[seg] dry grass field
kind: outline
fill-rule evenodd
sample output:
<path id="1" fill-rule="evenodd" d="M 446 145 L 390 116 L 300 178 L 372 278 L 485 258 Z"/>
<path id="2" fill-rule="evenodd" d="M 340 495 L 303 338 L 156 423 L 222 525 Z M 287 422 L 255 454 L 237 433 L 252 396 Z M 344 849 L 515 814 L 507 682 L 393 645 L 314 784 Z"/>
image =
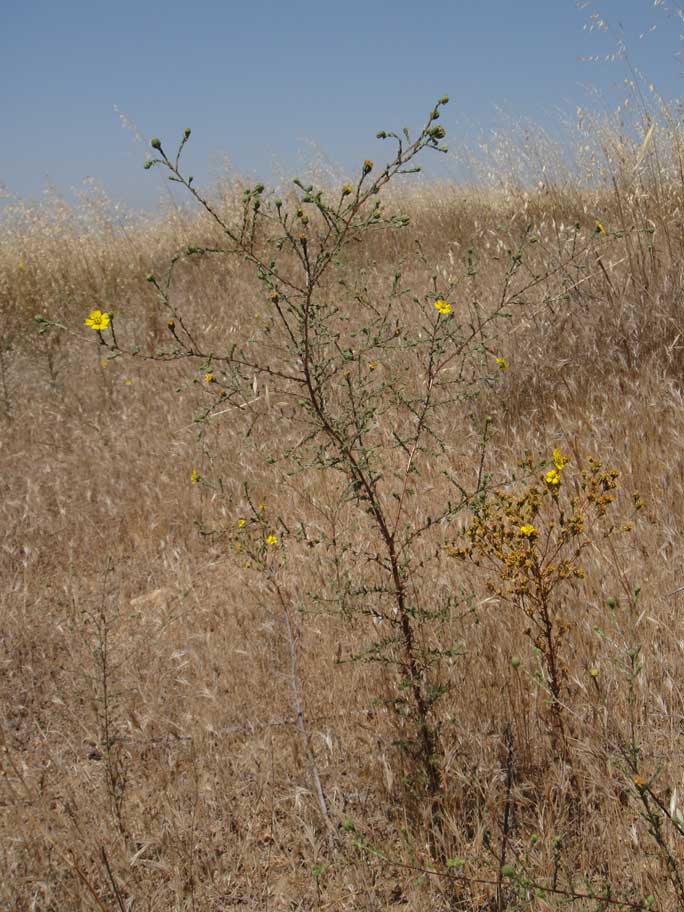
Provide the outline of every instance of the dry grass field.
<path id="1" fill-rule="evenodd" d="M 399 698 L 406 682 L 383 657 L 393 623 L 370 519 L 347 493 L 343 473 L 280 459 L 306 444 L 296 410 L 267 373 L 255 374 L 252 395 L 221 407 L 202 358 L 148 359 L 169 346 L 168 317 L 147 274 L 162 275 L 172 255 L 188 245 L 221 245 L 221 232 L 202 208 L 171 210 L 159 218 L 125 218 L 102 202 L 7 207 L 0 231 L 1 613 L 0 666 L 0 908 L 9 912 L 301 910 L 684 909 L 684 627 L 684 298 L 684 187 L 677 133 L 664 128 L 649 139 L 616 137 L 597 174 L 527 188 L 511 180 L 494 187 L 394 183 L 383 197 L 387 210 L 409 215 L 409 227 L 370 232 L 345 250 L 324 300 L 386 301 L 399 268 L 407 323 L 440 319 L 424 296 L 448 286 L 454 319 L 475 301 L 509 310 L 485 351 L 478 396 L 455 400 L 440 417 L 441 463 L 425 450 L 410 496 L 409 526 L 444 511 L 444 466 L 468 487 L 482 469 L 493 491 L 518 492 L 531 482 L 517 466 L 529 453 L 541 489 L 555 448 L 567 457 L 562 483 L 576 486 L 593 458 L 620 473 L 609 515 L 586 525 L 580 577 L 560 580 L 553 596 L 564 684 L 554 699 L 544 649 L 532 640 L 524 596 L 507 591 L 500 562 L 458 555 L 473 505 L 433 527 L 416 552 L 408 594 L 418 605 L 447 607 L 436 621 L 410 615 L 442 695 L 431 714 L 439 794 L 430 794 Z M 245 259 L 205 256 L 181 262 L 170 294 L 198 339 L 224 353 L 246 338 L 268 341 L 272 302 Z M 116 356 L 83 321 L 93 309 L 114 313 L 119 347 L 141 354 Z M 239 188 L 216 196 L 215 207 L 230 221 L 241 206 Z M 392 435 L 379 411 L 378 441 Z M 480 445 L 484 426 L 490 433 L 482 467 Z M 371 382 L 390 366 L 371 362 Z M 403 452 L 388 449 L 388 468 Z M 520 547 L 537 548 L 532 532 Z M 397 347 L 390 369 L 402 369 Z"/>

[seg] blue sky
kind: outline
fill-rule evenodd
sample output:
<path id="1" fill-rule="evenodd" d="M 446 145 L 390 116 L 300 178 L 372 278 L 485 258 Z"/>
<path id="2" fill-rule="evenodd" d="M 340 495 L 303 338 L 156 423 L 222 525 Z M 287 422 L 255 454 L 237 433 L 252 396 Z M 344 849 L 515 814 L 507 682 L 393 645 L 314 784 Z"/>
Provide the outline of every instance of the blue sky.
<path id="1" fill-rule="evenodd" d="M 561 112 L 572 115 L 577 105 L 610 108 L 627 73 L 624 65 L 601 60 L 614 49 L 621 28 L 633 60 L 669 99 L 681 93 L 679 50 L 684 23 L 667 9 L 672 0 L 606 0 L 580 10 L 574 0 L 404 0 L 331 3 L 326 0 L 261 0 L 214 2 L 63 0 L 15 0 L 4 7 L 0 35 L 0 124 L 0 183 L 13 195 L 36 200 L 50 183 L 66 194 L 90 177 L 98 180 L 115 200 L 151 209 L 164 193 L 160 176 L 141 168 L 148 152 L 126 120 L 146 139 L 159 135 L 169 148 L 187 125 L 194 130 L 187 157 L 190 172 L 206 186 L 229 165 L 246 176 L 272 181 L 274 174 L 294 175 L 312 156 L 326 155 L 348 169 L 367 157 L 383 157 L 374 136 L 377 130 L 418 123 L 441 94 L 448 93 L 451 100 L 442 120 L 453 148 L 461 137 L 501 124 L 499 107 L 514 119 L 526 117 L 551 128 Z M 585 28 L 595 7 L 613 27 L 613 34 Z M 590 98 L 586 86 L 598 88 L 603 94 Z"/>

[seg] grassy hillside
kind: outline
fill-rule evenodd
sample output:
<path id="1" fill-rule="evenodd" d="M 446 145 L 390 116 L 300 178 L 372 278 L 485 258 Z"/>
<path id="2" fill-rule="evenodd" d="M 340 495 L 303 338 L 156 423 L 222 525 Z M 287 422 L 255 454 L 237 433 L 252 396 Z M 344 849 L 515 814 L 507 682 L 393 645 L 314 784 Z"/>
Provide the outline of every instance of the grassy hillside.
<path id="1" fill-rule="evenodd" d="M 122 217 L 104 203 L 11 207 L 4 214 L 0 260 L 1 567 L 0 716 L 0 907 L 13 910 L 514 909 L 681 908 L 684 902 L 682 638 L 684 467 L 683 181 L 674 130 L 615 144 L 596 172 L 528 187 L 502 177 L 498 188 L 394 182 L 381 195 L 384 215 L 407 214 L 407 227 L 372 227 L 341 251 L 320 289 L 321 308 L 339 308 L 337 335 L 320 344 L 333 360 L 350 338 L 349 373 L 337 372 L 326 393 L 330 409 L 374 407 L 364 428 L 382 507 L 408 532 L 401 570 L 420 668 L 410 671 L 387 556 L 370 507 L 341 457 L 335 464 L 281 373 L 298 371 L 268 290 L 243 255 L 193 254 L 178 261 L 166 309 L 155 286 L 178 250 L 225 247 L 226 234 L 201 206 L 146 220 Z M 435 419 L 434 436 L 412 451 L 406 441 L 418 413 L 401 391 L 424 388 L 423 342 L 461 321 L 475 341 Z M 535 575 L 579 502 L 584 504 L 572 567 L 540 590 Z M 236 186 L 211 200 L 221 221 L 239 230 L 245 188 Z M 620 474 L 613 489 L 603 475 L 594 494 L 614 497 L 599 518 L 590 497 L 592 458 Z M 428 763 L 412 689 L 423 688 L 433 755 Z M 116 338 L 83 325 L 92 310 L 114 313 Z M 357 341 L 387 304 L 383 325 L 398 341 Z M 523 497 L 541 498 L 533 533 L 523 533 Z M 537 593 L 543 589 L 554 631 L 545 641 Z M 559 490 L 549 478 L 554 448 L 565 457 Z M 486 546 L 467 530 L 476 516 L 486 525 Z M 261 251 L 278 235 L 272 221 L 256 239 Z M 323 218 L 315 211 L 306 227 L 311 249 Z M 499 313 L 484 337 L 476 315 Z M 284 251 L 285 269 L 298 269 L 293 245 Z M 466 492 L 461 510 L 446 507 L 456 491 Z M 548 648 L 558 649 L 555 693 Z M 297 187 L 282 205 L 297 208 Z"/>

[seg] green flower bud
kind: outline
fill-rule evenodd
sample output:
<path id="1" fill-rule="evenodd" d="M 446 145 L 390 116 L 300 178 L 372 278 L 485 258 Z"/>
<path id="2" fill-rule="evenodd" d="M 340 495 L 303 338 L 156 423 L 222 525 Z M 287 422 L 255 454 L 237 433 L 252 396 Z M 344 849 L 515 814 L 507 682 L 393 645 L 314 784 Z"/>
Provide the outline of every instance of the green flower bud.
<path id="1" fill-rule="evenodd" d="M 145 170 L 149 170 L 152 166 L 154 162 L 152 161 L 154 160 L 146 160 L 143 166 Z"/>
<path id="2" fill-rule="evenodd" d="M 440 98 L 438 103 L 441 105 L 445 105 L 449 103 L 449 96 L 445 94 Z"/>
<path id="3" fill-rule="evenodd" d="M 613 596 L 611 596 L 607 598 L 607 605 L 612 609 L 613 609 L 617 606 L 618 602 L 617 598 Z"/>
<path id="4" fill-rule="evenodd" d="M 432 127 L 428 130 L 429 135 L 434 139 L 437 140 L 443 139 L 446 135 L 446 130 L 440 125 Z"/>
<path id="5" fill-rule="evenodd" d="M 265 188 L 263 184 L 261 183 L 257 183 L 254 189 L 257 194 L 262 194 Z"/>
<path id="6" fill-rule="evenodd" d="M 522 661 L 520 657 L 516 655 L 511 658 L 511 663 L 512 667 L 516 669 L 519 668 L 522 663 Z"/>
<path id="7" fill-rule="evenodd" d="M 387 138 L 387 132 L 383 130 L 384 131 L 380 131 L 376 134 L 376 138 L 380 139 L 384 139 Z"/>
<path id="8" fill-rule="evenodd" d="M 185 128 L 184 133 L 184 137 L 186 140 L 190 137 L 191 133 L 191 129 L 189 128 Z"/>
<path id="9" fill-rule="evenodd" d="M 155 137 L 150 140 L 150 145 L 153 149 L 158 150 L 160 151 L 162 147 L 160 139 L 156 137 Z"/>

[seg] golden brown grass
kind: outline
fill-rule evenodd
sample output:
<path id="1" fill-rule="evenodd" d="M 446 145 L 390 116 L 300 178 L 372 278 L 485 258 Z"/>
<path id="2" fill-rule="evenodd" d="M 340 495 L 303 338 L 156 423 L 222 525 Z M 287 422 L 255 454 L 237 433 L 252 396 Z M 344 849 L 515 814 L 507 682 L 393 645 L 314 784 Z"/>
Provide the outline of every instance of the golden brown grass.
<path id="1" fill-rule="evenodd" d="M 417 238 L 432 269 L 449 271 L 471 258 L 476 270 L 462 292 L 490 302 L 500 295 L 507 258 L 530 225 L 537 237 L 528 272 L 550 273 L 514 311 L 499 351 L 511 364 L 470 412 L 454 410 L 450 458 L 468 473 L 477 447 L 476 420 L 492 414 L 494 434 L 487 467 L 499 478 L 527 451 L 542 456 L 558 445 L 582 468 L 593 455 L 621 471 L 624 514 L 636 489 L 647 502 L 634 533 L 613 552 L 598 540 L 583 561 L 588 576 L 566 595 L 572 777 L 553 752 L 538 664 L 518 612 L 489 593 L 479 567 L 445 558 L 425 585 L 425 602 L 446 592 L 472 592 L 476 611 L 447 631 L 464 652 L 445 667 L 451 690 L 443 705 L 444 856 L 464 859 L 455 881 L 422 872 L 430 863 L 419 800 L 405 779 L 413 770 L 396 746 L 396 720 L 374 699 L 386 693 L 382 667 L 345 661 L 375 635 L 373 622 L 319 609 L 309 594 L 335 592 L 327 556 L 305 549 L 292 555 L 285 589 L 297 638 L 297 684 L 335 835 L 324 826 L 293 709 L 290 646 L 278 602 L 261 576 L 241 567 L 225 538 L 202 535 L 202 528 L 234 523 L 244 508 L 241 485 L 247 480 L 271 513 L 316 529 L 336 507 L 334 482 L 317 476 L 287 480 L 263 462 L 276 441 L 294 442 L 298 431 L 277 403 L 255 405 L 251 414 L 216 416 L 200 445 L 193 419 L 208 393 L 187 365 L 115 359 L 103 366 L 96 337 L 82 326 L 85 313 L 96 307 L 116 312 L 119 333 L 155 348 L 165 339 L 166 320 L 144 275 L 160 271 L 179 246 L 213 239 L 210 221 L 184 210 L 147 222 L 112 217 L 102 205 L 84 215 L 66 207 L 18 208 L 5 218 L 0 257 L 0 409 L 2 424 L 0 715 L 0 906 L 9 910 L 119 910 L 603 908 L 595 900 L 517 895 L 514 886 L 498 885 L 504 829 L 508 862 L 541 884 L 572 892 L 606 891 L 626 902 L 654 896 L 654 909 L 676 909 L 672 865 L 684 872 L 683 839 L 663 814 L 660 847 L 642 816 L 641 790 L 622 752 L 633 730 L 641 745 L 640 772 L 669 811 L 684 798 L 681 605 L 684 510 L 683 184 L 637 145 L 615 169 L 615 185 L 549 184 L 539 190 L 425 187 L 395 191 L 389 204 L 411 214 L 410 230 L 379 234 L 355 258 L 370 294 L 382 295 L 400 259 L 407 286 L 426 288 L 430 272 L 413 253 Z M 213 261 L 185 267 L 177 290 L 195 326 L 229 346 L 265 312 L 264 295 L 247 266 Z M 607 230 L 572 269 L 558 268 L 577 237 L 589 242 L 598 216 Z M 189 483 L 192 468 L 225 481 L 223 491 Z M 67 330 L 38 335 L 35 314 L 60 322 Z M 630 651 L 638 648 L 642 668 L 630 678 Z"/>

